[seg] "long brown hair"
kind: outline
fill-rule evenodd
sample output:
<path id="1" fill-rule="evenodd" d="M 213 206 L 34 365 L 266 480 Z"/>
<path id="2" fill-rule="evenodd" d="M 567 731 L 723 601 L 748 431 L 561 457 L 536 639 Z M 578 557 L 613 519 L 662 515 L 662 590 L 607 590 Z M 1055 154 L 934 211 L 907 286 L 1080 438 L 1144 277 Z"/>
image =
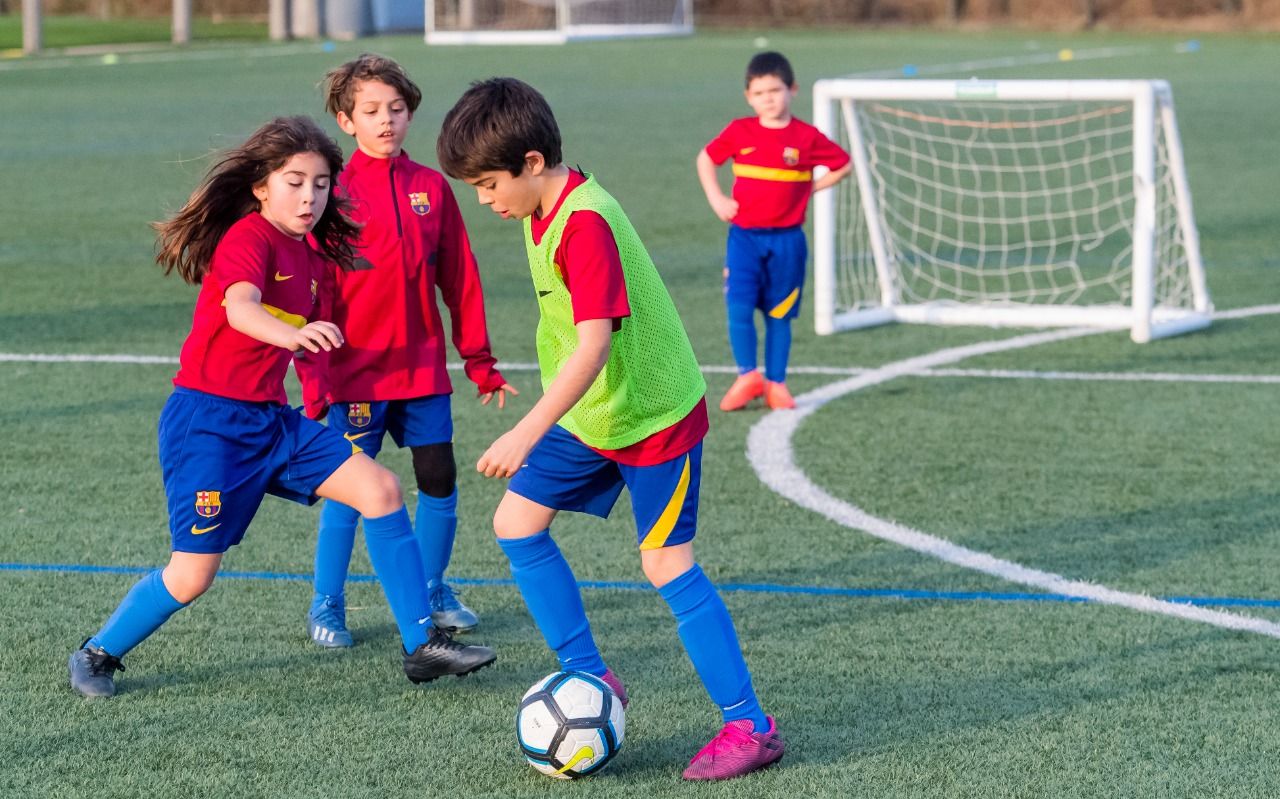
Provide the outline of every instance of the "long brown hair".
<path id="1" fill-rule="evenodd" d="M 340 148 L 314 121 L 305 116 L 278 117 L 259 128 L 242 145 L 223 154 L 180 210 L 168 220 L 151 224 L 157 232 L 157 261 L 168 275 L 175 269 L 187 283 L 199 284 L 209 269 L 216 246 L 229 228 L 248 213 L 257 212 L 261 206 L 251 190 L 296 154 L 315 153 L 327 160 L 331 176 L 326 207 L 311 232 L 324 255 L 343 269 L 350 269 L 354 257 L 353 242 L 359 228 L 345 215 L 350 203 L 336 192 L 337 178 L 342 169 L 343 157 Z"/>

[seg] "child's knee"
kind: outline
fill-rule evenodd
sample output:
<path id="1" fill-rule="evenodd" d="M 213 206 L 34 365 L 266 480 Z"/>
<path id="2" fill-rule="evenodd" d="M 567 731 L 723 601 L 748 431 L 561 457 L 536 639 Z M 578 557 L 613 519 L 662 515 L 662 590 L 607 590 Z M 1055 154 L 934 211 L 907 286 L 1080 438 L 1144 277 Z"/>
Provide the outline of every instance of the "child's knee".
<path id="1" fill-rule="evenodd" d="M 412 447 L 413 468 L 418 489 L 426 495 L 437 498 L 445 498 L 453 493 L 457 478 L 456 463 L 453 452 L 452 444 L 445 443 Z"/>
<path id="2" fill-rule="evenodd" d="M 365 500 L 366 508 L 362 510 L 362 515 L 375 518 L 385 516 L 398 510 L 403 504 L 402 491 L 399 479 L 394 473 L 387 469 L 379 467 L 365 489 Z"/>
<path id="3" fill-rule="evenodd" d="M 184 604 L 190 603 L 207 591 L 213 583 L 217 572 L 198 569 L 175 567 L 171 565 L 165 569 L 162 578 L 166 589 L 177 602 Z"/>
<path id="4" fill-rule="evenodd" d="M 691 542 L 658 549 L 641 551 L 641 561 L 642 569 L 646 577 L 655 588 L 659 588 L 689 571 L 695 564 Z"/>

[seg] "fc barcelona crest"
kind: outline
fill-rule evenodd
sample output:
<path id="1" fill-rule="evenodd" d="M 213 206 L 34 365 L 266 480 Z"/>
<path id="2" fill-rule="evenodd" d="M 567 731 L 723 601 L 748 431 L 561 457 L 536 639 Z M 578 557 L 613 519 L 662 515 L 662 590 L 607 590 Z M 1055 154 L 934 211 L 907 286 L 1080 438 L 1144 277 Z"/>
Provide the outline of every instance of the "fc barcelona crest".
<path id="1" fill-rule="evenodd" d="M 413 192 L 408 195 L 412 211 L 419 215 L 423 216 L 429 213 L 431 207 L 428 193 L 424 192 Z"/>
<path id="2" fill-rule="evenodd" d="M 786 164 L 793 167 L 799 163 L 799 152 L 798 148 L 790 147 L 785 147 L 783 151 L 783 159 Z"/>
<path id="3" fill-rule="evenodd" d="M 365 402 L 348 403 L 348 422 L 355 427 L 363 427 L 368 425 L 371 420 L 371 416 L 370 403 Z"/>
<path id="4" fill-rule="evenodd" d="M 218 515 L 221 509 L 220 491 L 196 491 L 195 508 L 198 515 L 202 517 L 209 518 Z"/>

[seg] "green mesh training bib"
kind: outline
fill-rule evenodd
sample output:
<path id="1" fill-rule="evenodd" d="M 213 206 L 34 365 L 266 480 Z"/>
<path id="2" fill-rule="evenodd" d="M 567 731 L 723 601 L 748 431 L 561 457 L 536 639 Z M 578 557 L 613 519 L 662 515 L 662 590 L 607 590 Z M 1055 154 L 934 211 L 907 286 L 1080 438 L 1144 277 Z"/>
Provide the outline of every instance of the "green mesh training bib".
<path id="1" fill-rule="evenodd" d="M 561 425 L 592 447 L 612 450 L 629 446 L 680 421 L 689 414 L 705 394 L 706 386 L 687 336 L 674 305 L 652 261 L 620 205 L 588 174 L 586 182 L 569 192 L 539 245 L 533 241 L 530 217 L 524 220 L 525 242 L 540 311 L 536 342 L 544 392 L 578 345 L 570 294 L 553 261 L 569 216 L 580 209 L 598 212 L 610 227 L 620 252 L 631 315 L 621 321 L 621 329 L 613 334 L 608 362 L 586 393 L 560 421 Z"/>

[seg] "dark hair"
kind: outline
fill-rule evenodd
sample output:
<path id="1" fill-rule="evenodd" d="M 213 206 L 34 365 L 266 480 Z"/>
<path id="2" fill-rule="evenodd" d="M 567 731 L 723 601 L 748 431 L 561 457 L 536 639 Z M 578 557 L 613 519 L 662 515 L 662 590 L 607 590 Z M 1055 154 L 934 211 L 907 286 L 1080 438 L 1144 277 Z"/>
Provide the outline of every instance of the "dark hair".
<path id="1" fill-rule="evenodd" d="M 354 257 L 352 242 L 359 229 L 344 214 L 350 203 L 336 192 L 337 178 L 343 166 L 342 152 L 334 141 L 309 117 L 296 116 L 277 118 L 259 128 L 242 145 L 223 154 L 180 210 L 168 220 L 151 224 L 157 232 L 157 261 L 168 275 L 175 269 L 187 283 L 199 284 L 207 272 L 217 245 L 232 225 L 248 214 L 259 211 L 260 205 L 252 190 L 299 153 L 316 153 L 327 161 L 331 174 L 326 207 L 311 232 L 324 255 L 342 268 L 350 268 Z"/>
<path id="2" fill-rule="evenodd" d="M 787 58 L 777 51 L 767 51 L 759 53 L 752 57 L 747 67 L 745 82 L 748 87 L 754 78 L 769 76 L 776 76 L 789 87 L 795 85 L 795 76 L 791 65 Z"/>
<path id="3" fill-rule="evenodd" d="M 351 115 L 354 109 L 355 96 L 359 83 L 367 81 L 379 81 L 395 89 L 404 100 L 410 113 L 416 112 L 422 97 L 421 90 L 409 77 L 401 65 L 391 58 L 365 52 L 353 60 L 345 63 L 327 73 L 321 84 L 325 97 L 325 108 L 328 113 L 335 116 L 340 112 Z"/>
<path id="4" fill-rule="evenodd" d="M 497 77 L 473 83 L 447 114 L 437 141 L 437 156 L 442 169 L 453 178 L 474 177 L 485 171 L 505 170 L 517 176 L 523 172 L 526 152 L 536 151 L 542 154 L 548 166 L 558 166 L 562 161 L 561 138 L 555 118 L 545 98 L 531 86 L 514 78 Z"/>

